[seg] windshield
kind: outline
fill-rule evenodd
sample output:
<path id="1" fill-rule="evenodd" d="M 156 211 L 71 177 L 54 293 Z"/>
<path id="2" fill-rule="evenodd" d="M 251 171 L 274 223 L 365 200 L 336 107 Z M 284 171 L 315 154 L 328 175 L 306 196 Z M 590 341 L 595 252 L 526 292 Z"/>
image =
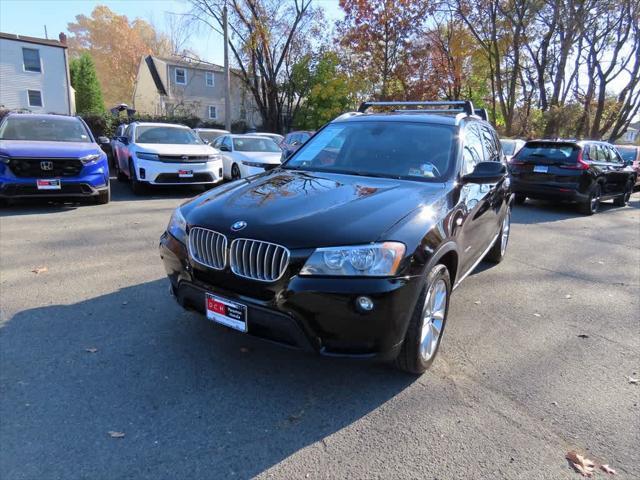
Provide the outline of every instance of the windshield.
<path id="1" fill-rule="evenodd" d="M 632 147 L 623 148 L 619 147 L 617 149 L 619 153 L 625 162 L 631 162 L 635 161 L 636 157 L 636 148 Z"/>
<path id="2" fill-rule="evenodd" d="M 266 137 L 262 138 L 234 138 L 233 141 L 235 151 L 253 152 L 281 152 L 280 148 L 271 138 Z"/>
<path id="3" fill-rule="evenodd" d="M 215 132 L 199 131 L 198 133 L 201 138 L 202 139 L 209 142 L 209 143 L 213 143 L 213 141 L 221 136 L 225 135 L 228 132 Z"/>
<path id="4" fill-rule="evenodd" d="M 575 164 L 578 157 L 579 148 L 576 144 L 543 142 L 544 143 L 528 142 L 518 153 L 517 157 L 518 161 L 552 164 L 560 163 L 565 164 Z"/>
<path id="5" fill-rule="evenodd" d="M 317 133 L 295 153 L 285 165 L 285 168 L 341 173 L 434 181 L 444 181 L 449 178 L 454 167 L 456 151 L 456 128 L 446 125 L 389 121 L 362 121 L 331 124 Z"/>
<path id="6" fill-rule="evenodd" d="M 166 126 L 139 126 L 136 130 L 136 143 L 163 144 L 202 144 L 202 142 L 193 130 L 186 128 Z"/>
<path id="7" fill-rule="evenodd" d="M 81 143 L 92 142 L 88 132 L 80 120 L 76 118 L 64 117 L 56 118 L 54 117 L 42 118 L 11 116 L 8 117 L 0 130 L 0 140 L 48 141 L 51 142 L 76 142 Z"/>
<path id="8" fill-rule="evenodd" d="M 500 140 L 503 150 L 504 154 L 507 155 L 513 155 L 515 148 L 515 142 L 512 140 Z"/>

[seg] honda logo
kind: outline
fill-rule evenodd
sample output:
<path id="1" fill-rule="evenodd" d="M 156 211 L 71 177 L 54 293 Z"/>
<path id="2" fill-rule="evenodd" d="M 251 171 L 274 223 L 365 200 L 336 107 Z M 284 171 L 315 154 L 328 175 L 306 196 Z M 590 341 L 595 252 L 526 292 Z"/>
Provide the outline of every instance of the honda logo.
<path id="1" fill-rule="evenodd" d="M 51 161 L 41 161 L 40 164 L 41 170 L 45 171 L 49 171 L 53 170 L 53 162 Z"/>
<path id="2" fill-rule="evenodd" d="M 186 161 L 190 159 L 189 158 L 187 155 L 183 155 L 182 157 L 181 155 L 181 159 Z"/>

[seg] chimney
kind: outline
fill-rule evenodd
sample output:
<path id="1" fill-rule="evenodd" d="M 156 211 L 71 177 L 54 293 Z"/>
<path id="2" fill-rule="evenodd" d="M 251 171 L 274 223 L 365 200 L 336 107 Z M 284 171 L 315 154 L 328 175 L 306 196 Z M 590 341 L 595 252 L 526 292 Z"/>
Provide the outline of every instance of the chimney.
<path id="1" fill-rule="evenodd" d="M 65 33 L 61 32 L 59 35 L 59 40 L 61 44 L 66 45 L 67 43 L 67 37 Z"/>

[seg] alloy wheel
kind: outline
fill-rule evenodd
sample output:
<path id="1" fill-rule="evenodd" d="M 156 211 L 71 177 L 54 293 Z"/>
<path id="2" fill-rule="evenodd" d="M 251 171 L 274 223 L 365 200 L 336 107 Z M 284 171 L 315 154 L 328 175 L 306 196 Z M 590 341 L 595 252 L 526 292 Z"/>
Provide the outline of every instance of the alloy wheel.
<path id="1" fill-rule="evenodd" d="M 430 360 L 437 348 L 444 323 L 445 316 L 447 308 L 447 287 L 445 281 L 440 278 L 430 286 L 426 296 L 423 313 L 423 320 L 420 343 L 420 353 L 424 361 Z"/>

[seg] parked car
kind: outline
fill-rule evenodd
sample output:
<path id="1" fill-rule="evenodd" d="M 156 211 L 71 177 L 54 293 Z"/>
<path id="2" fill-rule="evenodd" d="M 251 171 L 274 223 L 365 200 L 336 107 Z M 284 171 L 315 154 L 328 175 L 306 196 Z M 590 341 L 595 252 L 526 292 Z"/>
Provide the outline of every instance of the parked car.
<path id="1" fill-rule="evenodd" d="M 284 138 L 280 145 L 284 153 L 284 157 L 287 158 L 299 148 L 310 138 L 314 135 L 314 131 L 295 131 L 287 134 Z"/>
<path id="2" fill-rule="evenodd" d="M 127 124 L 120 124 L 116 129 L 113 136 L 110 140 L 110 148 L 111 152 L 110 165 L 111 169 L 115 171 L 115 167 L 117 162 L 117 157 L 119 138 L 123 136 L 125 131 L 127 127 Z"/>
<path id="3" fill-rule="evenodd" d="M 636 146 L 628 145 L 615 145 L 619 153 L 626 165 L 631 167 L 635 171 L 636 175 L 636 180 L 634 190 L 640 186 L 640 147 Z"/>
<path id="4" fill-rule="evenodd" d="M 536 199 L 575 202 L 583 214 L 590 215 L 596 213 L 602 201 L 613 200 L 615 205 L 623 206 L 628 203 L 637 175 L 631 168 L 627 167 L 615 147 L 605 142 L 595 141 L 549 140 L 528 141 L 510 162 L 510 169 L 516 204 L 523 204 L 527 197 Z"/>
<path id="5" fill-rule="evenodd" d="M 523 140 L 517 139 L 508 139 L 502 138 L 500 141 L 504 153 L 506 157 L 507 161 L 510 161 L 515 154 L 527 143 Z"/>
<path id="6" fill-rule="evenodd" d="M 7 114 L 0 124 L 0 199 L 10 199 L 32 197 L 66 197 L 91 198 L 101 205 L 110 201 L 109 169 L 107 156 L 101 148 L 99 144 L 109 144 L 108 138 L 100 137 L 97 143 L 86 123 L 78 117 L 47 114 Z"/>
<path id="7" fill-rule="evenodd" d="M 251 135 L 254 135 L 267 137 L 272 139 L 276 144 L 280 145 L 284 139 L 282 135 L 274 133 L 260 132 L 254 132 L 256 133 L 251 133 Z"/>
<path id="8" fill-rule="evenodd" d="M 424 112 L 364 113 L 338 118 L 325 126 L 281 166 L 247 180 L 235 182 L 193 199 L 175 210 L 160 243 L 160 253 L 178 303 L 202 311 L 208 319 L 239 331 L 324 355 L 395 360 L 399 368 L 420 374 L 434 361 L 447 320 L 451 293 L 484 257 L 498 263 L 505 257 L 510 230 L 510 189 L 503 155 L 494 127 L 474 114 L 472 102 L 460 102 L 416 102 L 421 105 L 454 108 L 448 114 Z M 393 102 L 393 106 L 415 108 L 415 102 Z M 359 110 L 365 112 L 379 103 L 364 103 Z"/>
<path id="9" fill-rule="evenodd" d="M 272 140 L 263 136 L 249 135 L 246 134 L 242 135 L 226 135 L 217 139 L 214 143 L 214 147 L 218 149 L 221 153 L 223 158 L 223 177 L 227 179 L 236 179 L 243 178 L 260 173 L 278 166 L 281 164 L 282 152 L 279 146 Z"/>
<path id="10" fill-rule="evenodd" d="M 229 131 L 221 129 L 199 128 L 194 129 L 201 139 L 204 142 L 208 144 L 213 144 L 214 141 L 221 136 L 231 133 Z"/>
<path id="11" fill-rule="evenodd" d="M 211 187 L 222 180 L 222 158 L 218 151 L 203 142 L 193 130 L 186 126 L 174 124 L 134 122 L 127 126 L 123 136 L 118 137 L 116 172 L 119 181 L 129 181 L 133 192 L 141 195 L 147 185 L 169 185 L 190 184 Z"/>

